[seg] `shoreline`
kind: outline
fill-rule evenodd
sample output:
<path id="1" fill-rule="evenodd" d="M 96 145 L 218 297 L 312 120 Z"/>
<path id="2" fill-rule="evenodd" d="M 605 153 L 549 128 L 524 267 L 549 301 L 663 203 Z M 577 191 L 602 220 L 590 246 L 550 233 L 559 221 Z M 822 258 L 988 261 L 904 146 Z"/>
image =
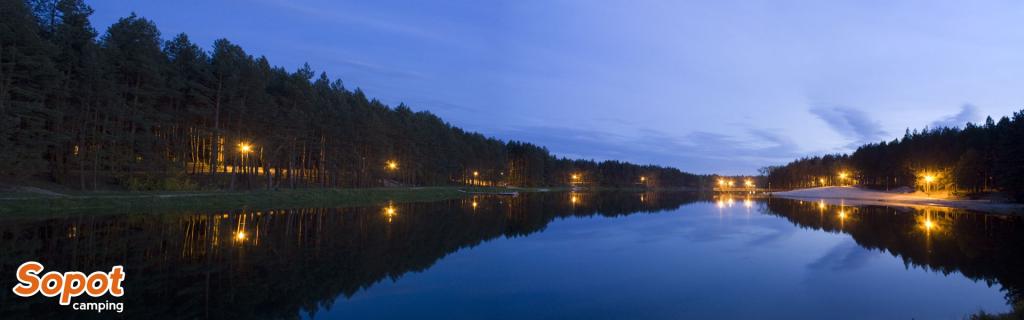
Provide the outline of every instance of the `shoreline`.
<path id="1" fill-rule="evenodd" d="M 631 191 L 699 191 L 676 188 L 662 188 L 650 189 L 595 187 L 583 189 L 575 189 L 568 187 L 546 187 L 530 188 L 508 187 L 434 186 L 430 187 L 332 188 L 235 191 L 129 192 L 89 192 L 75 193 L 37 192 L 0 192 L 0 218 L 62 215 L 67 214 L 94 214 L 138 212 L 143 213 L 232 210 L 242 208 L 255 208 L 274 209 L 300 207 L 347 207 L 376 205 L 383 203 L 404 203 L 437 201 L 464 198 L 475 196 L 510 196 L 524 193 L 580 191 L 589 192 L 612 190 Z"/>
<path id="2" fill-rule="evenodd" d="M 54 195 L 31 193 L 0 193 L 0 217 L 22 217 L 88 213 L 119 213 L 134 212 L 147 213 L 210 210 L 215 211 L 255 207 L 273 209 L 302 206 L 346 207 L 371 205 L 390 202 L 399 203 L 434 201 L 462 198 L 471 195 L 459 190 L 468 189 L 463 187 L 399 187 L 401 188 L 303 189 L 237 191 L 145 192 L 109 192 Z M 509 192 L 509 188 L 475 188 L 479 192 Z M 519 192 L 535 192 L 529 189 L 515 189 Z"/>
<path id="3" fill-rule="evenodd" d="M 967 200 L 932 197 L 919 192 L 913 193 L 900 193 L 869 190 L 856 187 L 819 187 L 817 188 L 799 189 L 781 192 L 772 192 L 769 196 L 789 199 L 804 200 L 821 200 L 831 204 L 837 204 L 844 203 L 850 205 L 877 205 L 911 207 L 916 208 L 939 207 L 962 209 L 989 213 L 1008 214 L 1024 214 L 1024 204 L 1016 203 L 995 202 L 987 200 Z"/>

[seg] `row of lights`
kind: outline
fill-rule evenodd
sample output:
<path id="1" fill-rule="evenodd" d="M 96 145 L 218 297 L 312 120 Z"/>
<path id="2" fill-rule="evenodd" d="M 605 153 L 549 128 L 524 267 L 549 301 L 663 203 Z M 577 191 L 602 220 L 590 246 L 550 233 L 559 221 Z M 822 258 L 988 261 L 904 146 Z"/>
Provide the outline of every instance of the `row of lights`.
<path id="1" fill-rule="evenodd" d="M 731 187 L 735 186 L 735 181 L 731 180 L 719 179 L 718 182 L 719 186 L 724 187 Z M 744 179 L 744 186 L 748 188 L 751 188 L 755 186 L 754 182 L 750 179 L 746 179 L 745 181 Z"/>

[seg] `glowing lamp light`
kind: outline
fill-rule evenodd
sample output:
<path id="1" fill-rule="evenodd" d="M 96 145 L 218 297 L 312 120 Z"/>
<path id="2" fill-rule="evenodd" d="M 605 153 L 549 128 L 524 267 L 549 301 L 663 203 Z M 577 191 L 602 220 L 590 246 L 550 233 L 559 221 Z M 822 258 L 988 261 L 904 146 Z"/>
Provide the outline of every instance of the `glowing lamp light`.
<path id="1" fill-rule="evenodd" d="M 475 177 L 479 175 L 479 172 L 478 171 L 474 171 L 473 174 L 474 178 Z"/>
<path id="2" fill-rule="evenodd" d="M 238 149 L 240 153 L 246 154 L 252 152 L 253 148 L 250 144 L 245 143 L 241 143 L 238 145 Z"/>
<path id="3" fill-rule="evenodd" d="M 934 181 L 935 179 L 936 178 L 932 175 L 925 175 L 923 178 L 925 182 L 930 183 Z"/>
<path id="4" fill-rule="evenodd" d="M 391 160 L 386 162 L 386 168 L 389 170 L 393 171 L 398 169 L 398 165 L 397 161 Z"/>
<path id="5" fill-rule="evenodd" d="M 646 177 L 645 176 L 641 176 L 640 179 L 641 183 L 642 182 L 646 181 Z"/>
<path id="6" fill-rule="evenodd" d="M 934 228 L 935 228 L 935 224 L 929 219 L 928 219 L 924 221 L 923 226 L 926 230 L 930 230 Z"/>
<path id="7" fill-rule="evenodd" d="M 838 215 L 840 219 L 845 219 L 847 216 L 846 212 L 841 210 L 842 211 L 839 211 Z"/>
<path id="8" fill-rule="evenodd" d="M 384 208 L 384 213 L 388 220 L 388 223 L 391 223 L 393 221 L 393 217 L 397 216 L 397 211 L 393 206 L 389 205 L 388 207 Z"/>
<path id="9" fill-rule="evenodd" d="M 236 232 L 235 237 L 234 237 L 236 241 L 243 241 L 247 238 L 247 234 L 243 231 L 239 230 L 241 231 Z"/>
<path id="10" fill-rule="evenodd" d="M 475 201 L 473 201 L 472 204 L 472 208 L 475 209 L 478 207 L 478 203 Z"/>

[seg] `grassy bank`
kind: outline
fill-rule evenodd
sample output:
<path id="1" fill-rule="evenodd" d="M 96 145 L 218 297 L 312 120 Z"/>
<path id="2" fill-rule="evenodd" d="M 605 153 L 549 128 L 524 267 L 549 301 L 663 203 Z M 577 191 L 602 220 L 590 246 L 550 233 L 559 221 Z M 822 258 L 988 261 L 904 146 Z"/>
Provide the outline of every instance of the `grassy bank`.
<path id="1" fill-rule="evenodd" d="M 156 213 L 229 210 L 243 208 L 271 209 L 305 207 L 344 207 L 374 205 L 390 202 L 399 203 L 436 201 L 459 198 L 481 193 L 536 192 L 562 192 L 573 191 L 568 187 L 526 188 L 471 187 L 445 186 L 441 187 L 411 187 L 344 189 L 290 189 L 271 191 L 264 190 L 235 192 L 223 191 L 161 192 L 96 192 L 78 193 L 0 192 L 0 217 L 60 215 L 65 214 Z M 580 191 L 584 192 L 607 191 L 654 191 L 656 189 L 630 188 L 592 187 Z M 655 191 L 694 191 L 687 189 L 658 189 Z"/>
<path id="2" fill-rule="evenodd" d="M 63 196 L 55 196 L 25 193 L 0 194 L 0 216 L 20 216 L 77 213 L 145 213 L 160 212 L 226 210 L 248 207 L 265 209 L 297 207 L 338 207 L 372 205 L 392 201 L 396 203 L 434 201 L 464 197 L 467 193 L 461 192 L 466 188 L 450 187 L 425 187 L 419 188 L 316 189 L 302 189 L 271 191 L 226 192 L 222 191 L 196 192 L 119 192 L 74 194 Z M 473 188 L 478 192 L 503 192 L 511 189 L 487 188 Z M 521 192 L 537 191 L 532 189 L 516 189 Z"/>

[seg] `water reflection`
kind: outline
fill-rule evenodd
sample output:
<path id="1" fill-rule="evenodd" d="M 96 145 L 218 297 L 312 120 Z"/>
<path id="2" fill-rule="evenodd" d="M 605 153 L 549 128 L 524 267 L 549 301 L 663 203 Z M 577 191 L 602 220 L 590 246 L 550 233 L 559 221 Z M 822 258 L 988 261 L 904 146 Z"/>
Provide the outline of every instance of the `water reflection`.
<path id="1" fill-rule="evenodd" d="M 927 207 L 917 209 L 879 206 L 854 207 L 843 205 L 827 205 L 822 201 L 815 203 L 777 199 L 769 200 L 767 214 L 783 217 L 801 227 L 849 234 L 858 245 L 869 250 L 881 250 L 900 257 L 906 265 L 947 274 L 958 272 L 975 281 L 984 281 L 990 285 L 1001 285 L 1009 302 L 1021 301 L 1024 283 L 1024 228 L 1021 217 L 975 213 L 958 209 Z"/>
<path id="2" fill-rule="evenodd" d="M 780 240 L 795 227 L 850 235 L 857 245 L 843 250 L 864 248 L 892 253 L 909 266 L 950 274 L 955 272 L 1002 287 L 1010 301 L 1020 301 L 1024 266 L 1024 228 L 1019 217 L 985 215 L 939 208 L 909 209 L 852 206 L 815 201 L 767 200 L 744 196 L 717 195 L 709 198 L 687 193 L 629 192 L 526 194 L 515 198 L 480 196 L 442 202 L 405 204 L 389 203 L 370 207 L 337 209 L 311 208 L 152 215 L 79 215 L 56 218 L 6 218 L 0 221 L 0 268 L 6 275 L 25 260 L 38 260 L 54 270 L 100 270 L 121 263 L 132 278 L 126 284 L 126 318 L 289 318 L 321 312 L 335 304 L 338 296 L 352 297 L 384 280 L 401 278 L 409 272 L 425 271 L 449 254 L 500 237 L 517 237 L 542 231 L 554 220 L 566 217 L 617 216 L 673 210 L 698 201 L 711 201 L 693 206 L 703 208 L 709 214 L 729 215 L 736 211 L 749 215 L 766 214 L 777 223 L 746 245 L 752 247 Z M 0 313 L 5 317 L 66 317 L 67 308 L 57 307 L 51 298 L 14 298 L 8 293 L 0 296 Z M 730 235 L 723 225 L 688 223 L 682 225 L 707 239 L 726 239 Z M 0 277 L 0 287 L 14 287 L 13 277 Z M 649 227 L 669 233 L 680 232 L 660 224 Z M 696 240 L 679 238 L 692 246 L 700 247 Z M 83 302 L 94 298 L 78 297 Z"/>
<path id="3" fill-rule="evenodd" d="M 245 210 L 190 214 L 80 215 L 58 218 L 21 218 L 0 220 L 0 269 L 6 274 L 26 260 L 38 260 L 52 270 L 99 270 L 123 264 L 132 279 L 126 283 L 125 318 L 290 318 L 328 308 L 339 295 L 350 297 L 384 279 L 397 279 L 409 272 L 425 270 L 447 254 L 502 236 L 521 236 L 543 230 L 548 223 L 559 217 L 600 215 L 613 216 L 673 209 L 698 200 L 697 195 L 685 193 L 660 194 L 623 192 L 599 193 L 545 193 L 512 198 L 481 196 L 433 203 L 389 204 L 373 207 L 336 209 L 310 208 L 275 210 Z M 58 307 L 50 298 L 15 298 L 9 292 L 0 297 L 0 313 L 5 317 L 68 317 L 70 308 Z M 14 287 L 14 277 L 0 277 L 0 287 Z M 81 302 L 104 300 L 82 296 L 75 299 Z"/>

